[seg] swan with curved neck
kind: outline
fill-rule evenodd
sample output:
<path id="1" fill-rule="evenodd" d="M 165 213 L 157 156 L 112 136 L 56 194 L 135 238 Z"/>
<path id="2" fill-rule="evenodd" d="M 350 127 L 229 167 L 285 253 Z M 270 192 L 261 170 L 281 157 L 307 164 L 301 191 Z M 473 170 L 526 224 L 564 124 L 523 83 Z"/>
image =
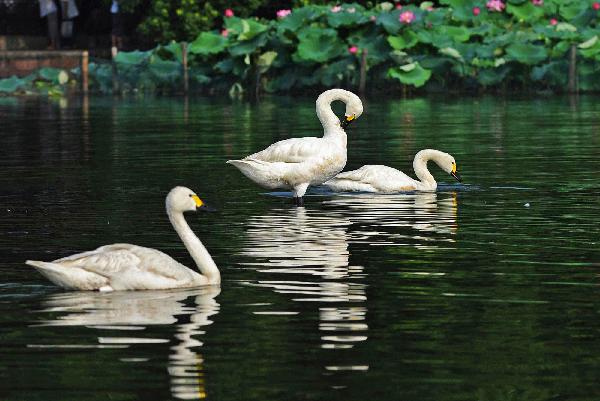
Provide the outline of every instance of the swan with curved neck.
<path id="1" fill-rule="evenodd" d="M 418 152 L 415 156 L 413 163 L 413 168 L 418 180 L 412 178 L 397 169 L 382 165 L 366 165 L 356 170 L 341 173 L 323 184 L 335 192 L 357 191 L 364 192 L 371 192 L 388 193 L 417 190 L 422 191 L 435 191 L 437 187 L 437 182 L 427 168 L 427 161 L 433 161 L 443 170 L 453 176 L 456 180 L 462 181 L 457 172 L 457 166 L 454 158 L 449 154 L 433 149 L 426 149 Z"/>
<path id="2" fill-rule="evenodd" d="M 72 290 L 98 290 L 102 291 L 123 290 L 151 290 L 193 287 L 207 285 L 219 285 L 221 280 L 220 273 L 212 258 L 202 243 L 189 227 L 182 213 L 187 212 L 206 209 L 205 203 L 191 190 L 184 187 L 175 187 L 169 193 L 166 199 L 166 209 L 169 220 L 201 272 L 199 273 L 186 267 L 162 252 L 154 249 L 128 244 L 115 244 L 103 246 L 92 251 L 76 254 L 49 262 L 33 261 L 29 260 L 25 262 L 34 267 L 56 285 Z"/>
<path id="3" fill-rule="evenodd" d="M 323 137 L 319 138 L 314 137 L 292 138 L 276 142 L 265 149 L 239 160 L 230 160 L 226 163 L 232 164 L 236 167 L 247 177 L 264 188 L 273 189 L 279 188 L 292 190 L 296 205 L 303 206 L 303 197 L 310 185 L 320 185 L 340 172 L 345 166 L 347 159 L 347 137 L 345 131 L 346 127 L 363 113 L 362 101 L 352 92 L 340 89 L 332 89 L 321 93 L 316 102 L 316 112 L 324 131 Z M 344 102 L 346 106 L 344 119 L 340 120 L 331 109 L 331 103 L 337 100 Z"/>

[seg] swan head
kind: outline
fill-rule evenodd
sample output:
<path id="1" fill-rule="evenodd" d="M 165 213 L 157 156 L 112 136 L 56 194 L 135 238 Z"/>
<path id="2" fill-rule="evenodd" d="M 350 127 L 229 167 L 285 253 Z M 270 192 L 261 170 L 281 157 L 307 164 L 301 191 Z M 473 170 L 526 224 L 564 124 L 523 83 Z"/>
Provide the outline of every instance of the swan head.
<path id="1" fill-rule="evenodd" d="M 454 157 L 449 154 L 443 152 L 439 152 L 439 156 L 435 160 L 439 167 L 452 176 L 459 182 L 463 181 L 457 172 L 457 165 Z"/>
<path id="2" fill-rule="evenodd" d="M 197 196 L 195 192 L 188 188 L 181 186 L 177 186 L 170 191 L 166 199 L 166 204 L 167 210 L 182 213 L 188 211 L 194 211 L 206 208 L 206 206 L 202 200 Z"/>
<path id="3" fill-rule="evenodd" d="M 363 111 L 363 106 L 361 101 L 359 97 L 350 92 L 349 93 L 348 100 L 346 103 L 346 108 L 344 117 L 340 122 L 343 129 L 344 129 L 352 122 L 362 115 Z"/>

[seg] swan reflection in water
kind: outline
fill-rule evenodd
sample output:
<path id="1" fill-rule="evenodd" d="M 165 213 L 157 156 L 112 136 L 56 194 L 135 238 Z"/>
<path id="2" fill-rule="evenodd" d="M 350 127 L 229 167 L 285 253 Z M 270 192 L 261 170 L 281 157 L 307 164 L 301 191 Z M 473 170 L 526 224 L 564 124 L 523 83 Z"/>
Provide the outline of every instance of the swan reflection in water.
<path id="1" fill-rule="evenodd" d="M 340 195 L 324 201 L 323 205 L 342 214 L 353 223 L 351 234 L 351 243 L 365 243 L 370 245 L 413 246 L 418 249 L 438 249 L 455 242 L 455 235 L 458 229 L 457 214 L 457 192 L 444 193 L 424 192 L 409 193 L 392 195 L 371 194 L 349 195 Z"/>
<path id="2" fill-rule="evenodd" d="M 246 284 L 270 288 L 277 293 L 290 295 L 294 301 L 316 303 L 319 311 L 322 349 L 350 349 L 368 338 L 368 326 L 366 322 L 366 286 L 361 282 L 366 274 L 363 267 L 350 264 L 349 244 L 358 243 L 381 246 L 411 246 L 421 249 L 439 248 L 455 242 L 454 237 L 458 227 L 456 193 L 427 193 L 423 192 L 392 195 L 368 194 L 338 195 L 323 202 L 324 210 L 314 210 L 302 208 L 286 208 L 273 210 L 265 215 L 257 215 L 248 219 L 242 254 L 254 258 L 250 266 L 265 274 L 264 279 Z M 368 370 L 368 365 L 358 364 L 325 366 L 327 371 L 346 370 Z"/>
<path id="3" fill-rule="evenodd" d="M 180 290 L 156 291 L 118 291 L 105 293 L 91 292 L 75 292 L 52 294 L 44 299 L 42 312 L 57 315 L 55 319 L 42 321 L 38 326 L 83 326 L 95 329 L 100 329 L 112 335 L 98 336 L 98 344 L 84 347 L 111 348 L 126 348 L 139 344 L 158 344 L 171 343 L 168 367 L 171 383 L 171 392 L 176 399 L 200 399 L 206 397 L 203 368 L 203 357 L 196 349 L 204 344 L 195 338 L 205 333 L 202 328 L 213 323 L 210 317 L 219 313 L 219 305 L 214 298 L 221 292 L 219 287 L 210 286 L 201 288 Z M 146 336 L 132 336 L 128 333 L 139 333 L 149 326 L 174 325 L 175 330 L 174 339 L 166 338 L 150 338 Z M 33 344 L 29 347 L 81 347 L 69 345 L 45 345 Z M 122 362 L 143 362 L 148 358 L 121 358 Z M 116 335 L 116 332 L 125 332 L 129 335 Z"/>

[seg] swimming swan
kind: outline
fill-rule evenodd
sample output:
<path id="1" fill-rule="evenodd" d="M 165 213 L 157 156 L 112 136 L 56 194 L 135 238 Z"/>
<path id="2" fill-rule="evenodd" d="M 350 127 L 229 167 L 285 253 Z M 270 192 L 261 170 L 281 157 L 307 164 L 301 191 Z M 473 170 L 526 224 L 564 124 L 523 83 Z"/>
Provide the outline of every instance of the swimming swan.
<path id="1" fill-rule="evenodd" d="M 443 170 L 451 175 L 460 182 L 461 178 L 457 173 L 457 166 L 454 158 L 449 154 L 433 149 L 426 149 L 418 152 L 415 156 L 413 166 L 415 173 L 419 180 L 415 180 L 397 169 L 382 165 L 366 165 L 356 170 L 341 173 L 323 184 L 335 192 L 352 191 L 388 193 L 413 190 L 426 191 L 436 191 L 437 183 L 427 168 L 427 161 L 432 160 Z"/>
<path id="2" fill-rule="evenodd" d="M 303 197 L 309 185 L 319 185 L 333 177 L 343 169 L 347 160 L 347 137 L 344 129 L 363 113 L 362 103 L 358 96 L 348 91 L 340 89 L 332 89 L 321 93 L 316 102 L 316 112 L 324 130 L 323 138 L 310 137 L 286 139 L 275 143 L 263 150 L 248 156 L 241 160 L 230 160 L 226 162 L 236 167 L 247 177 L 261 186 L 270 189 L 283 188 L 292 190 L 296 205 L 303 206 Z M 336 100 L 342 101 L 346 104 L 345 117 L 341 122 L 331 109 L 331 103 Z"/>
<path id="3" fill-rule="evenodd" d="M 49 262 L 33 261 L 29 260 L 25 263 L 34 267 L 52 282 L 64 288 L 74 290 L 98 290 L 102 291 L 123 290 L 152 290 L 193 287 L 207 285 L 219 285 L 221 280 L 219 270 L 208 252 L 186 223 L 183 212 L 207 209 L 202 200 L 190 189 L 183 187 L 174 187 L 166 197 L 166 211 L 171 223 L 199 268 L 201 274 L 186 267 L 165 254 L 157 250 L 129 244 L 115 244 L 103 246 L 95 250 L 77 254 Z"/>

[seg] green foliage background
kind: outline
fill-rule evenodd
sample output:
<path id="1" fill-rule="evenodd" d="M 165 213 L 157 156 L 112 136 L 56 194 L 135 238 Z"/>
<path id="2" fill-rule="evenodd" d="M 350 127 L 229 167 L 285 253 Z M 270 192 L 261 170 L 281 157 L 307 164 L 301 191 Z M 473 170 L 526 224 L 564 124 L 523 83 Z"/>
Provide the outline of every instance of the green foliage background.
<path id="1" fill-rule="evenodd" d="M 545 0 L 540 7 L 529 0 L 509 0 L 503 13 L 487 10 L 484 0 L 440 0 L 441 7 L 428 1 L 396 9 L 392 3 L 381 3 L 370 9 L 356 3 L 342 5 L 334 9 L 330 6 L 311 5 L 295 8 L 286 18 L 266 20 L 238 17 L 223 18 L 223 25 L 214 30 L 194 31 L 196 25 L 183 23 L 172 33 L 158 24 L 155 28 L 172 38 L 191 37 L 187 49 L 191 90 L 201 91 L 239 93 L 252 90 L 275 92 L 337 86 L 357 87 L 362 55 L 364 51 L 370 89 L 391 91 L 404 87 L 424 88 L 428 90 L 484 90 L 491 88 L 524 90 L 537 89 L 566 90 L 571 51 L 576 50 L 577 68 L 576 81 L 582 91 L 600 91 L 600 40 L 599 13 L 592 0 Z M 182 44 L 171 40 L 148 51 L 121 52 L 115 59 L 121 90 L 156 91 L 182 90 Z M 110 92 L 112 67 L 103 63 L 90 66 L 93 88 Z M 178 3 L 177 7 L 192 7 L 182 14 L 189 22 L 207 16 L 192 10 L 198 3 L 191 0 Z M 401 13 L 411 13 L 415 19 L 409 23 L 400 22 Z M 159 9 L 161 4 L 171 3 L 158 0 L 153 3 Z M 16 82 L 5 84 L 13 88 Z M 477 6 L 481 13 L 472 12 Z"/>

